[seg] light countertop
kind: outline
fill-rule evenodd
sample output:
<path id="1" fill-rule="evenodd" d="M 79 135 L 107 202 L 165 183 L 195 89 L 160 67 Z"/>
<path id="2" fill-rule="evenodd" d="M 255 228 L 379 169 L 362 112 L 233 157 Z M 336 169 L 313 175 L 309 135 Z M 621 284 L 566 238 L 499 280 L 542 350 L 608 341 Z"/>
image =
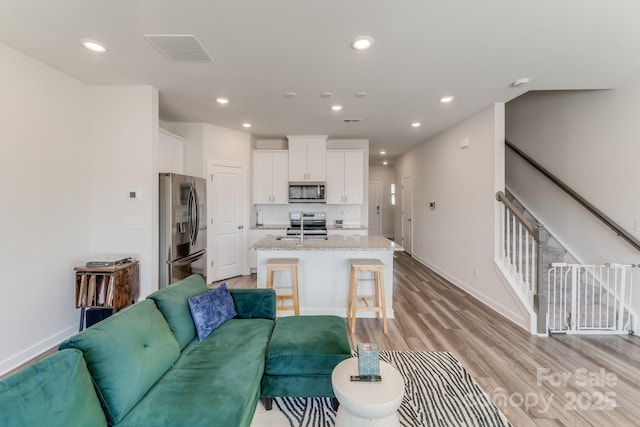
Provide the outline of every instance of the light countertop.
<path id="1" fill-rule="evenodd" d="M 260 230 L 281 230 L 289 228 L 291 226 L 288 224 L 265 224 L 263 225 L 255 225 L 251 226 L 251 229 Z M 368 230 L 368 228 L 363 226 L 355 225 L 345 225 L 343 226 L 327 225 L 327 230 L 343 230 L 347 231 L 354 230 Z"/>
<path id="2" fill-rule="evenodd" d="M 253 246 L 257 251 L 266 250 L 329 251 L 404 251 L 404 248 L 398 244 L 382 236 L 329 236 L 325 239 L 315 239 L 307 236 L 301 244 L 300 239 L 285 239 L 279 240 L 274 236 L 267 236 L 254 244 Z"/>
<path id="3" fill-rule="evenodd" d="M 250 228 L 252 229 L 259 230 L 285 230 L 291 225 L 273 224 L 265 224 L 263 225 L 254 225 Z"/>
<path id="4" fill-rule="evenodd" d="M 360 230 L 368 230 L 368 228 L 366 227 L 361 226 L 357 225 L 345 225 L 341 226 L 331 225 L 327 225 L 327 230 L 343 230 L 347 231 Z"/>

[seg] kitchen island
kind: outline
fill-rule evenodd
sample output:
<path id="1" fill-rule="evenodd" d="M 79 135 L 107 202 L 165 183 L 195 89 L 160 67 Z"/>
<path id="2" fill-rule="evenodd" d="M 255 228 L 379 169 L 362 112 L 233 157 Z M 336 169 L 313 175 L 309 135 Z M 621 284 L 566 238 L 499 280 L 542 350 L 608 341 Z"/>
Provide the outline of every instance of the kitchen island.
<path id="1" fill-rule="evenodd" d="M 300 311 L 301 315 L 335 315 L 346 317 L 347 312 L 350 271 L 350 259 L 378 259 L 384 263 L 385 269 L 384 279 L 387 317 L 393 319 L 393 260 L 394 252 L 404 250 L 401 246 L 381 236 L 329 236 L 325 238 L 305 237 L 302 242 L 297 238 L 283 238 L 276 236 L 267 236 L 253 245 L 257 255 L 257 288 L 266 287 L 266 263 L 269 258 L 299 258 L 298 284 Z M 362 274 L 359 288 L 360 294 L 373 294 L 373 281 Z M 290 276 L 276 271 L 275 283 L 290 286 Z M 359 313 L 360 317 L 374 317 L 375 313 Z"/>

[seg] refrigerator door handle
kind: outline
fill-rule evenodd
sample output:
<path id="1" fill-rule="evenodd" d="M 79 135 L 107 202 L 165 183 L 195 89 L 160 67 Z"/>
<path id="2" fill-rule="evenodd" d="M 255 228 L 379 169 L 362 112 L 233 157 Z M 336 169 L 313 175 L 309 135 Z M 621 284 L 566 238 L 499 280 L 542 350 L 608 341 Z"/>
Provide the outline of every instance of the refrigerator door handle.
<path id="1" fill-rule="evenodd" d="M 203 257 L 206 253 L 206 249 L 201 250 L 195 253 L 180 259 L 171 261 L 167 261 L 168 266 L 180 266 L 191 263 Z"/>
<path id="2" fill-rule="evenodd" d="M 194 211 L 194 200 L 195 194 L 193 184 L 189 188 L 189 194 L 187 207 L 188 211 L 189 232 L 189 236 L 191 245 L 195 244 L 196 235 L 197 231 L 195 228 L 195 223 L 197 212 Z"/>
<path id="3" fill-rule="evenodd" d="M 199 231 L 200 222 L 199 201 L 198 194 L 194 184 L 192 184 L 193 202 L 194 221 L 194 225 L 193 229 L 194 231 L 193 236 L 193 240 L 192 244 L 195 245 L 197 242 Z"/>

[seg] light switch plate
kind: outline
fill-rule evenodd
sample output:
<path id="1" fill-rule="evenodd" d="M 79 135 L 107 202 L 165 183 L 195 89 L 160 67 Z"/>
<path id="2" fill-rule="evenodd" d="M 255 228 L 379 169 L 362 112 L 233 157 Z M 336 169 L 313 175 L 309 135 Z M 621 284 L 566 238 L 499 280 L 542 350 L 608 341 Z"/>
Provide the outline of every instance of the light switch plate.
<path id="1" fill-rule="evenodd" d="M 128 198 L 131 200 L 140 200 L 142 197 L 142 191 L 139 189 L 132 189 L 128 190 Z"/>

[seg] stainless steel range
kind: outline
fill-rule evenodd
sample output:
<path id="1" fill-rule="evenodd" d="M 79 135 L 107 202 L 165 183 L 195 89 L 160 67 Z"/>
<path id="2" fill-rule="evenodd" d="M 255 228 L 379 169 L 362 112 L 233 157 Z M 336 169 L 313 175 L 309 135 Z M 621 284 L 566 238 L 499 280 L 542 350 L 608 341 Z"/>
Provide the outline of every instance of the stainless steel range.
<path id="1" fill-rule="evenodd" d="M 302 228 L 305 236 L 327 236 L 326 220 L 326 216 L 324 212 L 290 212 L 290 226 L 286 232 L 288 236 L 299 236 Z"/>

